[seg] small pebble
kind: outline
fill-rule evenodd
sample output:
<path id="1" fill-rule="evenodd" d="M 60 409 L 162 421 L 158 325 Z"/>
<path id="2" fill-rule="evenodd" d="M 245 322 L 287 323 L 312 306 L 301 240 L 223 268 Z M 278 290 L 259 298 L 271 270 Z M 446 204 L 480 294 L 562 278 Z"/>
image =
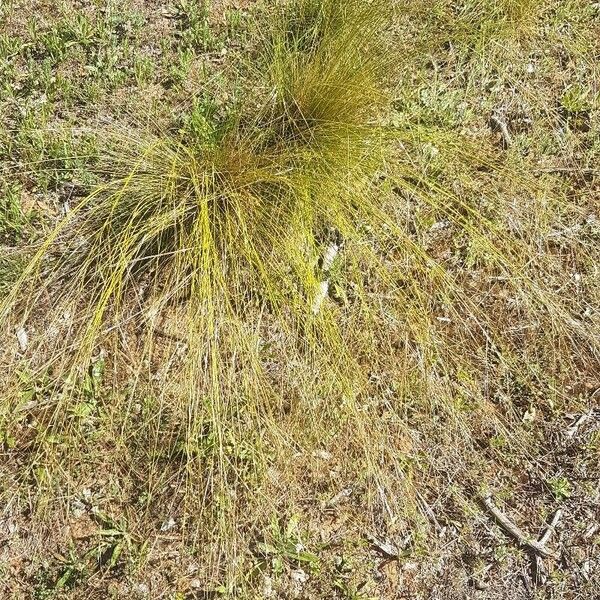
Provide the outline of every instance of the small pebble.
<path id="1" fill-rule="evenodd" d="M 16 336 L 18 341 L 21 352 L 25 352 L 27 348 L 28 344 L 28 335 L 26 331 L 23 327 L 18 327 L 15 331 Z"/>

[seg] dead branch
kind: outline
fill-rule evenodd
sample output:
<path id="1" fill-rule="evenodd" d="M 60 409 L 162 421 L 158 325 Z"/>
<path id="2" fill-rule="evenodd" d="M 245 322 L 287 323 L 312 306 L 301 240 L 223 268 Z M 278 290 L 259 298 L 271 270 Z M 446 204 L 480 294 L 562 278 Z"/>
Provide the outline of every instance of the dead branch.
<path id="1" fill-rule="evenodd" d="M 543 535 L 539 538 L 538 543 L 545 546 L 551 536 L 556 528 L 562 516 L 562 510 L 558 509 L 555 513 L 552 519 Z"/>
<path id="2" fill-rule="evenodd" d="M 505 514 L 495 505 L 490 495 L 488 495 L 486 496 L 480 496 L 480 500 L 483 505 L 500 525 L 503 529 L 519 542 L 523 546 L 544 557 L 551 558 L 557 558 L 557 554 L 549 550 L 540 541 L 536 541 L 528 536 Z"/>

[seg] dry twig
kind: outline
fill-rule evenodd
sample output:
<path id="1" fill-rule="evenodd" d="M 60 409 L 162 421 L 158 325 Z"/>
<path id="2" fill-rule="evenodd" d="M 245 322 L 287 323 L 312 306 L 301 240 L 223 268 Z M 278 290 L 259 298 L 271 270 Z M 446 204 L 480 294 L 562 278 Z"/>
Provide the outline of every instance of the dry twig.
<path id="1" fill-rule="evenodd" d="M 494 114 L 490 117 L 490 121 L 495 128 L 500 132 L 505 148 L 507 148 L 512 145 L 512 137 L 509 131 L 508 126 L 504 119 L 498 114 Z"/>
<path id="2" fill-rule="evenodd" d="M 532 570 L 532 574 L 533 580 L 537 583 L 543 583 L 547 577 L 547 571 L 544 567 L 541 557 L 537 554 L 533 557 Z M 538 543 L 545 546 L 555 529 L 562 515 L 562 510 L 558 509 L 555 513 L 546 530 L 538 540 Z"/>
<path id="3" fill-rule="evenodd" d="M 545 546 L 555 529 L 562 516 L 562 510 L 558 509 L 555 513 L 551 521 L 543 535 L 539 538 L 538 543 Z"/>
<path id="4" fill-rule="evenodd" d="M 508 533 L 522 545 L 528 548 L 537 554 L 547 558 L 557 558 L 557 554 L 547 549 L 542 541 L 535 541 L 528 536 L 504 513 L 495 505 L 490 495 L 488 495 L 486 496 L 480 496 L 480 500 L 483 505 L 502 527 Z M 552 523 L 549 529 L 551 534 Z"/>

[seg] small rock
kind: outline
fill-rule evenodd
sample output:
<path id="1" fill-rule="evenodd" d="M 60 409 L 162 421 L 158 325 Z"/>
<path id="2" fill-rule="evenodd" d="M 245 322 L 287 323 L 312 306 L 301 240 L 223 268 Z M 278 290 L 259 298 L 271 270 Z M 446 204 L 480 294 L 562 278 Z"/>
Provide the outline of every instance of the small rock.
<path id="1" fill-rule="evenodd" d="M 313 456 L 322 460 L 327 461 L 331 460 L 332 456 L 333 455 L 329 452 L 324 450 L 318 450 L 313 453 Z"/>
<path id="2" fill-rule="evenodd" d="M 431 160 L 436 158 L 438 157 L 440 152 L 438 148 L 432 144 L 428 143 L 424 144 L 423 149 L 425 156 Z"/>
<path id="3" fill-rule="evenodd" d="M 21 352 L 25 352 L 27 348 L 28 344 L 28 335 L 26 331 L 23 327 L 18 327 L 15 331 L 16 336 L 18 341 Z"/>
<path id="4" fill-rule="evenodd" d="M 86 507 L 85 503 L 78 499 L 77 499 L 73 501 L 72 506 L 72 512 L 73 516 L 77 519 L 81 517 L 86 511 Z"/>
<path id="5" fill-rule="evenodd" d="M 303 584 L 307 582 L 309 578 L 308 574 L 302 569 L 296 569 L 291 572 L 291 577 L 294 582 L 298 584 Z"/>
<path id="6" fill-rule="evenodd" d="M 522 418 L 523 423 L 531 423 L 535 421 L 536 415 L 536 408 L 532 405 L 524 414 Z"/>
<path id="7" fill-rule="evenodd" d="M 275 592 L 273 588 L 273 583 L 271 578 L 267 575 L 263 575 L 262 594 L 263 598 L 275 598 Z"/>
<path id="8" fill-rule="evenodd" d="M 138 584 L 134 584 L 133 589 L 134 593 L 136 593 L 140 595 L 145 595 L 149 594 L 149 587 L 147 584 L 143 583 L 136 583 Z"/>
<path id="9" fill-rule="evenodd" d="M 451 223 L 447 220 L 442 220 L 432 224 L 429 229 L 429 232 L 433 233 L 436 232 L 443 230 L 449 227 Z"/>
<path id="10" fill-rule="evenodd" d="M 169 517 L 169 519 L 163 522 L 161 526 L 160 531 L 165 532 L 170 530 L 174 528 L 176 524 L 175 520 L 171 517 Z"/>

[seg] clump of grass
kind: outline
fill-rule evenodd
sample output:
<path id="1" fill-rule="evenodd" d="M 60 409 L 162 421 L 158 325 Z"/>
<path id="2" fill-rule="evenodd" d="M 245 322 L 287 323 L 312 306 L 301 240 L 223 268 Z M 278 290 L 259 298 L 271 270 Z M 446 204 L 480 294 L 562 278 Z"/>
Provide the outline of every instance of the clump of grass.
<path id="1" fill-rule="evenodd" d="M 526 41 L 535 29 L 535 24 L 549 8 L 549 4 L 540 0 L 500 0 L 496 2 L 485 0 L 467 0 L 463 2 L 449 2 L 445 0 L 440 0 L 425 8 L 418 3 L 408 3 L 405 8 L 409 15 L 422 21 L 432 19 L 437 29 L 438 43 L 465 43 L 476 51 L 482 51 L 490 44 L 509 39 Z M 427 44 L 433 44 L 429 38 L 422 40 Z"/>
<path id="2" fill-rule="evenodd" d="M 216 324 L 242 316 L 257 299 L 277 312 L 290 308 L 308 319 L 317 280 L 315 265 L 325 233 L 334 230 L 343 236 L 356 235 L 358 225 L 369 223 L 378 212 L 373 197 L 375 175 L 385 159 L 389 139 L 377 122 L 385 105 L 380 69 L 379 31 L 386 13 L 379 5 L 350 3 L 342 7 L 333 2 L 310 3 L 287 8 L 268 45 L 263 67 L 268 74 L 254 106 L 243 106 L 223 124 L 203 123 L 207 128 L 184 139 L 166 133 L 144 134 L 111 132 L 99 170 L 108 180 L 69 212 L 42 244 L 12 296 L 13 302 L 32 278 L 64 309 L 86 297 L 87 306 L 79 318 L 84 325 L 71 332 L 83 365 L 87 362 L 108 319 L 120 323 L 129 307 L 129 295 L 145 281 L 145 299 L 153 303 L 154 316 L 169 306 L 185 304 L 190 312 L 189 328 L 201 327 L 200 336 L 214 337 Z"/>
<path id="3" fill-rule="evenodd" d="M 384 2 L 327 2 L 295 1 L 278 11 L 262 52 L 256 90 L 222 122 L 206 121 L 206 128 L 183 137 L 165 132 L 109 132 L 98 171 L 106 182 L 68 211 L 40 246 L 2 306 L 2 321 L 36 328 L 40 333 L 29 349 L 30 369 L 53 380 L 39 416 L 39 434 L 28 447 L 45 464 L 63 461 L 70 450 L 47 440 L 82 440 L 86 430 L 71 408 L 81 402 L 79 383 L 100 352 L 109 348 L 115 364 L 125 345 L 136 349 L 129 375 L 134 387 L 155 377 L 157 365 L 180 349 L 177 381 L 165 380 L 155 410 L 168 413 L 168 425 L 145 423 L 145 431 L 155 449 L 146 460 L 156 469 L 166 456 L 186 464 L 182 481 L 190 499 L 204 497 L 199 513 L 213 512 L 224 536 L 231 519 L 232 493 L 246 494 L 247 478 L 267 465 L 268 453 L 256 451 L 271 412 L 282 405 L 281 380 L 270 371 L 264 357 L 265 329 L 290 340 L 290 360 L 303 360 L 328 378 L 311 389 L 338 389 L 352 395 L 351 359 L 332 318 L 333 307 L 314 307 L 322 277 L 319 265 L 331 236 L 349 241 L 360 237 L 362 227 L 380 225 L 376 180 L 388 156 L 391 139 L 381 124 L 389 101 L 385 89 L 382 32 L 391 15 Z M 17 395 L 14 402 L 3 402 L 3 419 L 10 421 L 21 401 Z M 244 434 L 252 442 L 242 458 L 238 455 Z M 122 405 L 124 423 L 132 409 Z"/>

